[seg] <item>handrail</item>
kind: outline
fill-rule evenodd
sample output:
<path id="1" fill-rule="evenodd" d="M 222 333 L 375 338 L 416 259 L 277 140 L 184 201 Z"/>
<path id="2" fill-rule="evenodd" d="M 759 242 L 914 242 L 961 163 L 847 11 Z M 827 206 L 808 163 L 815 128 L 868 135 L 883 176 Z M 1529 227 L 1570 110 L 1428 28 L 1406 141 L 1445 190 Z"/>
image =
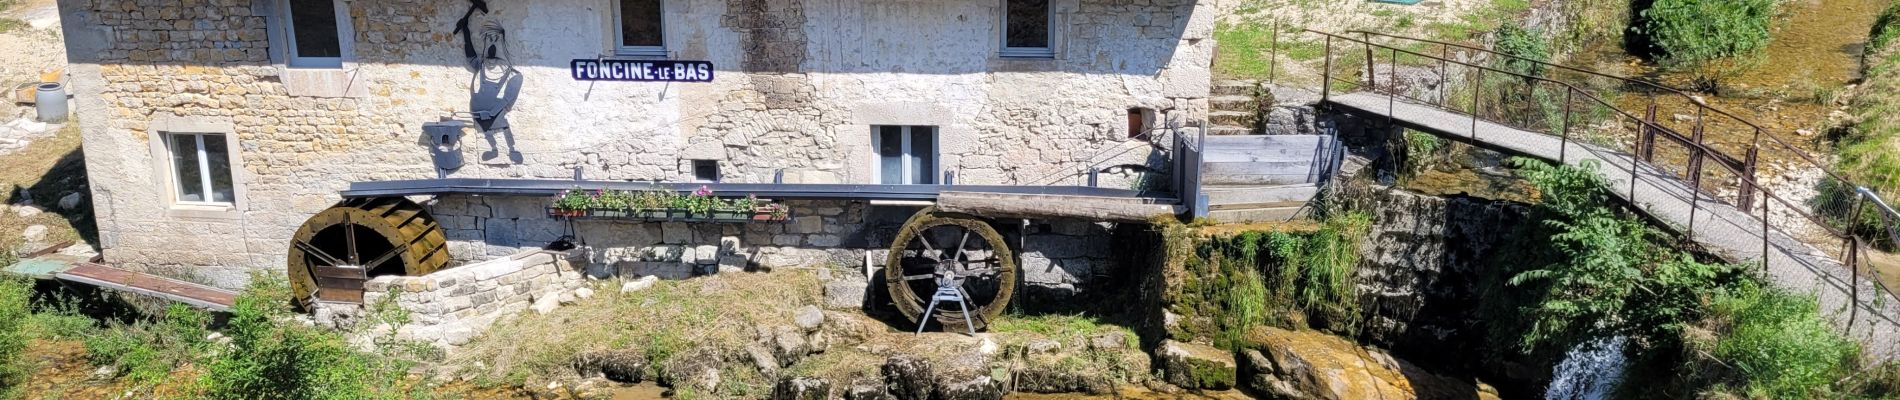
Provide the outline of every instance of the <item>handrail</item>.
<path id="1" fill-rule="evenodd" d="M 1474 139 L 1477 132 L 1476 121 L 1480 119 L 1482 97 L 1476 91 L 1482 89 L 1485 72 L 1500 73 L 1526 80 L 1530 86 L 1528 93 L 1534 93 L 1540 81 L 1565 89 L 1562 149 L 1568 149 L 1574 96 L 1580 93 L 1585 100 L 1613 111 L 1619 124 L 1624 116 L 1636 122 L 1641 132 L 1630 156 L 1630 202 L 1635 203 L 1635 183 L 1639 178 L 1638 163 L 1650 164 L 1649 156 L 1641 154 L 1645 149 L 1653 150 L 1653 144 L 1646 146 L 1640 136 L 1661 133 L 1690 151 L 1688 173 L 1692 174 L 1688 189 L 1692 195 L 1687 234 L 1694 237 L 1696 204 L 1703 195 L 1701 158 L 1711 156 L 1718 157 L 1719 164 L 1736 175 L 1736 181 L 1742 185 L 1738 194 L 1743 215 L 1750 214 L 1749 198 L 1758 192 L 1765 200 L 1761 205 L 1762 266 L 1767 269 L 1771 231 L 1769 224 L 1770 205 L 1777 203 L 1824 230 L 1832 237 L 1843 240 L 1844 261 L 1851 278 L 1852 302 L 1847 322 L 1852 326 L 1860 304 L 1859 285 L 1862 249 L 1866 244 L 1845 227 L 1838 229 L 1826 219 L 1818 216 L 1761 184 L 1755 162 L 1766 130 L 1751 122 L 1713 107 L 1686 93 L 1654 83 L 1609 75 L 1458 44 L 1361 31 L 1353 31 L 1367 38 L 1361 39 L 1310 29 L 1304 31 L 1326 36 L 1325 56 L 1326 66 L 1322 71 L 1322 99 L 1329 98 L 1333 80 L 1354 84 L 1364 84 L 1375 93 L 1382 91 L 1390 98 L 1401 96 L 1397 87 L 1389 82 L 1384 91 L 1378 87 L 1376 67 L 1379 63 L 1372 47 L 1390 51 L 1393 72 L 1397 69 L 1399 52 L 1439 62 L 1441 77 L 1446 76 L 1445 65 L 1455 64 L 1478 71 L 1471 113 Z M 1383 44 L 1371 43 L 1370 34 L 1469 49 L 1598 76 L 1640 83 L 1690 98 L 1698 110 L 1694 140 L 1689 140 L 1674 130 L 1633 114 L 1599 97 L 1568 82 L 1514 72 L 1452 59 L 1448 55 L 1436 56 Z M 1748 149 L 1748 157 L 1742 167 L 1731 164 L 1740 160 L 1702 142 L 1704 112 L 1713 112 L 1754 128 L 1754 148 Z M 1854 188 L 1856 201 L 1851 207 L 1849 224 L 1857 223 L 1862 206 L 1857 201 L 1866 200 L 1873 202 L 1895 244 L 1900 244 L 1900 228 L 1893 223 L 1900 215 L 1873 190 L 1854 184 L 1828 169 L 1805 152 L 1769 134 L 1768 140 L 1792 151 L 1836 181 Z M 1333 67 L 1333 38 L 1345 40 L 1347 46 L 1362 44 L 1366 46 L 1365 79 L 1359 82 L 1334 77 Z M 1892 288 L 1877 279 L 1872 283 L 1888 296 L 1896 296 Z M 1429 104 L 1433 102 L 1404 95 L 1409 99 Z M 1869 270 L 1876 277 L 1880 276 L 1879 270 Z M 1445 89 L 1441 82 L 1441 99 Z M 1389 80 L 1397 74 L 1389 72 Z"/>
<path id="2" fill-rule="evenodd" d="M 1751 121 L 1709 104 L 1696 96 L 1673 87 L 1650 81 L 1603 73 L 1510 54 L 1488 49 L 1462 44 L 1361 30 L 1351 30 L 1346 32 L 1456 47 L 1538 64 L 1559 69 L 1648 86 L 1682 97 L 1698 107 L 1741 123 L 1757 131 L 1758 136 L 1764 136 L 1836 180 L 1849 181 L 1827 167 L 1806 151 L 1790 144 L 1773 132 Z M 1344 38 L 1335 34 L 1307 29 L 1306 31 Z M 1435 59 L 1446 60 L 1439 57 L 1430 57 Z"/>

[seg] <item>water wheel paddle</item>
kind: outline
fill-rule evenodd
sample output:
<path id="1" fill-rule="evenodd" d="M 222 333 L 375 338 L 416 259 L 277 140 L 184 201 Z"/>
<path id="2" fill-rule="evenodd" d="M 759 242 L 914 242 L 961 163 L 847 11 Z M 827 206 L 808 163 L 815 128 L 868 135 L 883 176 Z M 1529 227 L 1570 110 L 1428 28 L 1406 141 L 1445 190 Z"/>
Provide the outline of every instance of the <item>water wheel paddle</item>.
<path id="1" fill-rule="evenodd" d="M 885 276 L 891 297 L 897 308 L 913 322 L 919 322 L 940 280 L 957 283 L 968 296 L 970 314 L 966 314 L 953 305 L 939 306 L 933 317 L 944 326 L 963 327 L 967 319 L 976 329 L 983 329 L 1005 309 L 1017 284 L 1018 272 L 1014 256 L 1003 237 L 984 220 L 971 215 L 938 211 L 932 207 L 920 211 L 909 219 L 894 239 L 886 261 Z"/>
<path id="2" fill-rule="evenodd" d="M 308 219 L 295 233 L 288 250 L 287 267 L 293 298 L 306 310 L 314 301 L 361 302 L 364 282 L 370 277 L 382 275 L 423 275 L 446 267 L 450 259 L 445 235 L 431 215 L 420 205 L 401 197 L 346 199 Z"/>

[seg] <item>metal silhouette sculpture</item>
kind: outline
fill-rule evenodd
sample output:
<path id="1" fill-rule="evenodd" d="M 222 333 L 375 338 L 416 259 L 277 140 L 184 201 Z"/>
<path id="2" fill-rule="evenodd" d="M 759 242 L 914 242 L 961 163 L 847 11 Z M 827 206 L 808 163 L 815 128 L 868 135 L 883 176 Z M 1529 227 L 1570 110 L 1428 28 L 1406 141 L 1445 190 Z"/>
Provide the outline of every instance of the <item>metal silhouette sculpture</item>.
<path id="1" fill-rule="evenodd" d="M 524 76 L 513 66 L 507 43 L 506 31 L 495 21 L 484 21 L 478 34 L 469 28 L 477 11 L 484 15 L 488 13 L 487 3 L 482 0 L 471 0 L 471 7 L 457 23 L 455 32 L 463 36 L 465 53 L 470 69 L 474 72 L 470 86 L 470 110 L 477 127 L 482 131 L 490 148 L 481 155 L 481 160 L 486 163 L 499 158 L 502 147 L 498 143 L 498 139 L 506 142 L 508 162 L 517 164 L 523 161 L 522 153 L 516 148 L 515 140 L 507 116 L 518 97 Z M 481 40 L 478 48 L 476 36 Z"/>

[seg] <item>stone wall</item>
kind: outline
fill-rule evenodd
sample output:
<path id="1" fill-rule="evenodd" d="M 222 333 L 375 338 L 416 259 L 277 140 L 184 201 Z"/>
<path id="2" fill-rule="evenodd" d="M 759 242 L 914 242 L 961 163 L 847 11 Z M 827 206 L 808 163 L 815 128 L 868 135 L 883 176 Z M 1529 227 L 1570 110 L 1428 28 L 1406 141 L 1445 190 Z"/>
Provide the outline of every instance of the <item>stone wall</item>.
<path id="1" fill-rule="evenodd" d="M 1361 334 L 1371 343 L 1418 359 L 1463 366 L 1464 361 L 1437 359 L 1471 353 L 1447 352 L 1446 348 L 1477 350 L 1487 332 L 1477 312 L 1482 306 L 1482 282 L 1488 269 L 1503 261 L 1497 257 L 1508 247 L 1523 244 L 1514 240 L 1523 232 L 1512 228 L 1537 223 L 1529 219 L 1529 206 L 1519 203 L 1458 196 L 1439 197 L 1390 188 L 1369 192 L 1374 217 L 1361 251 L 1362 260 L 1357 276 L 1361 305 L 1368 317 Z"/>
<path id="2" fill-rule="evenodd" d="M 581 271 L 568 261 L 565 253 L 528 250 L 482 262 L 443 270 L 422 276 L 379 276 L 365 284 L 364 305 L 320 304 L 313 314 L 315 322 L 328 326 L 348 326 L 371 308 L 396 296 L 392 304 L 410 313 L 410 321 L 394 333 L 397 339 L 421 341 L 441 347 L 460 346 L 499 320 L 532 309 L 542 313 L 591 294 Z"/>
<path id="3" fill-rule="evenodd" d="M 578 220 L 571 224 L 545 215 L 550 198 L 497 196 L 444 196 L 426 204 L 448 236 L 451 254 L 458 265 L 540 248 L 572 232 L 583 246 L 575 251 L 587 274 L 600 278 L 656 276 L 666 279 L 681 279 L 731 270 L 800 267 L 831 267 L 841 285 L 869 286 L 862 267 L 868 262 L 880 269 L 896 232 L 918 207 L 872 206 L 862 201 L 785 200 L 791 219 L 782 223 L 708 223 Z M 1020 220 L 999 220 L 994 224 L 1009 242 L 1021 245 L 1018 253 L 1025 298 L 1037 302 L 1061 302 L 1089 289 L 1120 270 L 1120 260 L 1115 258 L 1113 224 L 1059 219 L 1030 221 L 1025 227 Z M 842 299 L 839 308 L 863 305 L 861 299 Z"/>
<path id="4" fill-rule="evenodd" d="M 521 75 L 520 96 L 509 115 L 512 130 L 491 140 L 470 130 L 459 143 L 468 163 L 450 177 L 570 178 L 577 169 L 593 180 L 689 180 L 691 160 L 716 160 L 727 182 L 769 182 L 781 170 L 789 183 L 872 183 L 871 125 L 938 125 L 941 166 L 964 184 L 1079 184 L 1086 165 L 1144 164 L 1155 160 L 1146 144 L 1126 139 L 1126 110 L 1150 108 L 1177 122 L 1205 118 L 1213 7 L 1193 0 L 1054 0 L 1054 58 L 1018 59 L 997 57 L 998 2 L 991 0 L 919 1 L 668 1 L 668 59 L 709 60 L 719 67 L 714 83 L 579 82 L 569 78 L 568 61 L 610 54 L 609 0 L 494 3 L 475 25 L 493 22 L 506 29 L 512 65 Z M 281 23 L 273 0 L 59 0 L 104 256 L 112 264 L 237 288 L 256 269 L 282 269 L 289 237 L 305 218 L 331 205 L 350 181 L 437 178 L 421 124 L 467 118 L 473 75 L 453 25 L 470 9 L 462 0 L 348 0 L 353 50 L 339 70 L 286 68 Z M 180 207 L 170 202 L 167 158 L 155 137 L 162 132 L 206 132 L 233 135 L 236 205 L 209 209 Z M 801 233 L 798 246 L 828 247 L 828 232 Z M 516 235 L 540 236 L 549 224 L 526 221 Z M 1139 177 L 1114 177 L 1103 185 L 1136 185 Z M 483 225 L 489 236 L 507 230 Z"/>

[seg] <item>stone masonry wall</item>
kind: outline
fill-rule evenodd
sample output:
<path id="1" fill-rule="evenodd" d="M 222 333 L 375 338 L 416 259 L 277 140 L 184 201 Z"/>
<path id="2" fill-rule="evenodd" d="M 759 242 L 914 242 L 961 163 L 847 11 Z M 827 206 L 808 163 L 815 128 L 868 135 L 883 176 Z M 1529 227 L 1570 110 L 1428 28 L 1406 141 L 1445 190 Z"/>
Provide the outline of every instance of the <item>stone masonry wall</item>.
<path id="1" fill-rule="evenodd" d="M 443 270 L 423 276 L 379 276 L 365 283 L 364 305 L 322 304 L 313 314 L 315 321 L 322 325 L 339 326 L 350 324 L 369 308 L 396 295 L 393 305 L 409 312 L 411 320 L 395 332 L 398 339 L 423 341 L 443 348 L 460 346 L 499 320 L 534 308 L 542 313 L 590 294 L 580 270 L 572 266 L 565 253 L 530 250 L 482 262 Z"/>
<path id="2" fill-rule="evenodd" d="M 689 180 L 692 160 L 715 160 L 726 182 L 769 182 L 781 170 L 789 183 L 873 183 L 872 125 L 931 125 L 939 127 L 939 165 L 963 184 L 1079 184 L 1084 166 L 1157 162 L 1148 144 L 1126 139 L 1126 110 L 1150 108 L 1175 121 L 1190 123 L 1205 117 L 1213 6 L 1190 0 L 1054 0 L 1053 59 L 1017 59 L 997 57 L 999 2 L 987 0 L 917 1 L 668 1 L 666 12 L 668 59 L 709 60 L 720 69 L 712 83 L 581 82 L 570 79 L 569 60 L 611 57 L 611 2 L 603 0 L 494 1 L 474 26 L 493 23 L 506 29 L 510 61 L 523 78 L 510 117 L 512 132 L 493 141 L 472 130 L 459 143 L 468 164 L 448 176 L 566 179 L 578 169 L 592 180 Z M 463 0 L 346 0 L 353 50 L 340 70 L 286 68 L 280 18 L 274 0 L 59 0 L 104 258 L 112 264 L 232 287 L 242 286 L 252 270 L 281 270 L 291 234 L 307 217 L 333 204 L 351 181 L 437 178 L 421 126 L 446 119 L 468 121 L 472 73 L 453 25 L 470 10 Z M 164 132 L 231 134 L 238 202 L 229 208 L 181 208 L 170 201 L 168 158 L 154 137 Z M 548 223 L 516 221 L 515 232 L 484 224 L 482 241 L 509 242 L 503 235 L 538 238 L 555 229 Z M 828 232 L 807 232 L 794 239 L 810 249 L 832 247 Z M 817 262 L 818 251 L 764 256 Z M 1138 186 L 1139 177 L 1110 177 L 1104 186 Z M 766 236 L 765 232 L 717 233 L 717 237 Z M 663 240 L 668 229 L 636 228 Z M 751 243 L 781 242 L 775 233 Z"/>

